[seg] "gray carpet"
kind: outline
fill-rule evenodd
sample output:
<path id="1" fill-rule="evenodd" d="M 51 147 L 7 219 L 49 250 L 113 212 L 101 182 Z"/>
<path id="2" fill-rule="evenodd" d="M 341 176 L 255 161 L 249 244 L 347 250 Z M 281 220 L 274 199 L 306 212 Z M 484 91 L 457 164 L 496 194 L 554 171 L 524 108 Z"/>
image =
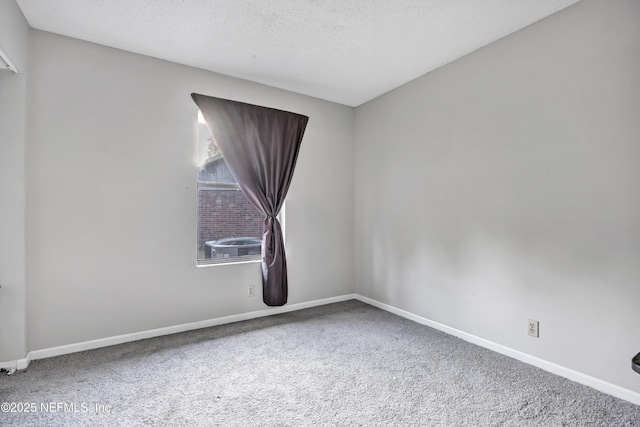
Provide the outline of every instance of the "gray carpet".
<path id="1" fill-rule="evenodd" d="M 28 369 L 10 376 L 0 375 L 0 402 L 35 404 L 35 413 L 0 413 L 0 426 L 132 426 L 143 425 L 166 426 L 640 426 L 640 406 L 629 403 L 356 301 L 348 301 L 291 313 L 135 342 L 32 362 Z M 97 412 L 95 403 L 104 406 Z"/>

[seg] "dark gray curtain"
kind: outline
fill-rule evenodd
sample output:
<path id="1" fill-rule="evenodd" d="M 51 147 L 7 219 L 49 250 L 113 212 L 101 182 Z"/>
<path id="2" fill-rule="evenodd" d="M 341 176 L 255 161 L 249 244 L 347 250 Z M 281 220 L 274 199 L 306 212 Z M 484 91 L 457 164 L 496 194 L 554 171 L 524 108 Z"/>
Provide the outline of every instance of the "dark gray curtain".
<path id="1" fill-rule="evenodd" d="M 287 303 L 288 289 L 286 259 L 280 223 L 276 217 L 281 209 L 292 178 L 300 146 L 309 117 L 298 114 L 244 103 L 196 94 L 192 94 L 192 98 L 200 110 L 211 133 L 218 145 L 224 159 L 246 197 L 252 203 L 265 215 L 263 228 L 262 259 L 263 301 L 270 306 L 281 306 Z"/>

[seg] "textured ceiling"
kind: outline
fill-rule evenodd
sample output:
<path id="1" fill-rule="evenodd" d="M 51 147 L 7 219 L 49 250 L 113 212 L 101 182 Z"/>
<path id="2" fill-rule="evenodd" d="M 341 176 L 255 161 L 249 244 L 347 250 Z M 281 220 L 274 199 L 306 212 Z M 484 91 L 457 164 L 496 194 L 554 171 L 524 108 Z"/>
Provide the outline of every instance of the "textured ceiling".
<path id="1" fill-rule="evenodd" d="M 352 106 L 361 104 L 572 4 L 577 0 L 108 0 L 16 0 L 31 27 L 133 52 L 205 69 Z"/>

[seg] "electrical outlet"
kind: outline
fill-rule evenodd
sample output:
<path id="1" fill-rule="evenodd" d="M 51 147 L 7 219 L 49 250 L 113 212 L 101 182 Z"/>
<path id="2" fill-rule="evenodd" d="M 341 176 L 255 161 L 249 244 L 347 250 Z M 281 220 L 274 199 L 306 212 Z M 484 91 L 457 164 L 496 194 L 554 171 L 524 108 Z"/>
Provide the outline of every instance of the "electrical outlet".
<path id="1" fill-rule="evenodd" d="M 253 285 L 249 285 L 247 289 L 247 296 L 250 297 L 254 297 L 255 295 L 255 286 Z"/>
<path id="2" fill-rule="evenodd" d="M 538 338 L 539 336 L 539 322 L 536 320 L 528 319 L 527 327 L 527 331 L 528 335 L 534 337 Z"/>

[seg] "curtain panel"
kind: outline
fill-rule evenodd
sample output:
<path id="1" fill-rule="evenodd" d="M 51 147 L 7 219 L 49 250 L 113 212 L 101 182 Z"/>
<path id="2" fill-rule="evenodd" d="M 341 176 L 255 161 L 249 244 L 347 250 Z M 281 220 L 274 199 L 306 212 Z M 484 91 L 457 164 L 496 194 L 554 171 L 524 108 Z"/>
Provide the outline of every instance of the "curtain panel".
<path id="1" fill-rule="evenodd" d="M 217 144 L 226 163 L 248 200 L 264 214 L 262 249 L 262 262 L 263 302 L 270 306 L 280 306 L 286 304 L 288 295 L 288 287 L 286 257 L 281 226 L 277 216 L 282 206 L 292 179 L 300 147 L 309 117 L 300 114 L 197 94 L 193 93 L 192 98 L 202 113 L 207 126 Z"/>

